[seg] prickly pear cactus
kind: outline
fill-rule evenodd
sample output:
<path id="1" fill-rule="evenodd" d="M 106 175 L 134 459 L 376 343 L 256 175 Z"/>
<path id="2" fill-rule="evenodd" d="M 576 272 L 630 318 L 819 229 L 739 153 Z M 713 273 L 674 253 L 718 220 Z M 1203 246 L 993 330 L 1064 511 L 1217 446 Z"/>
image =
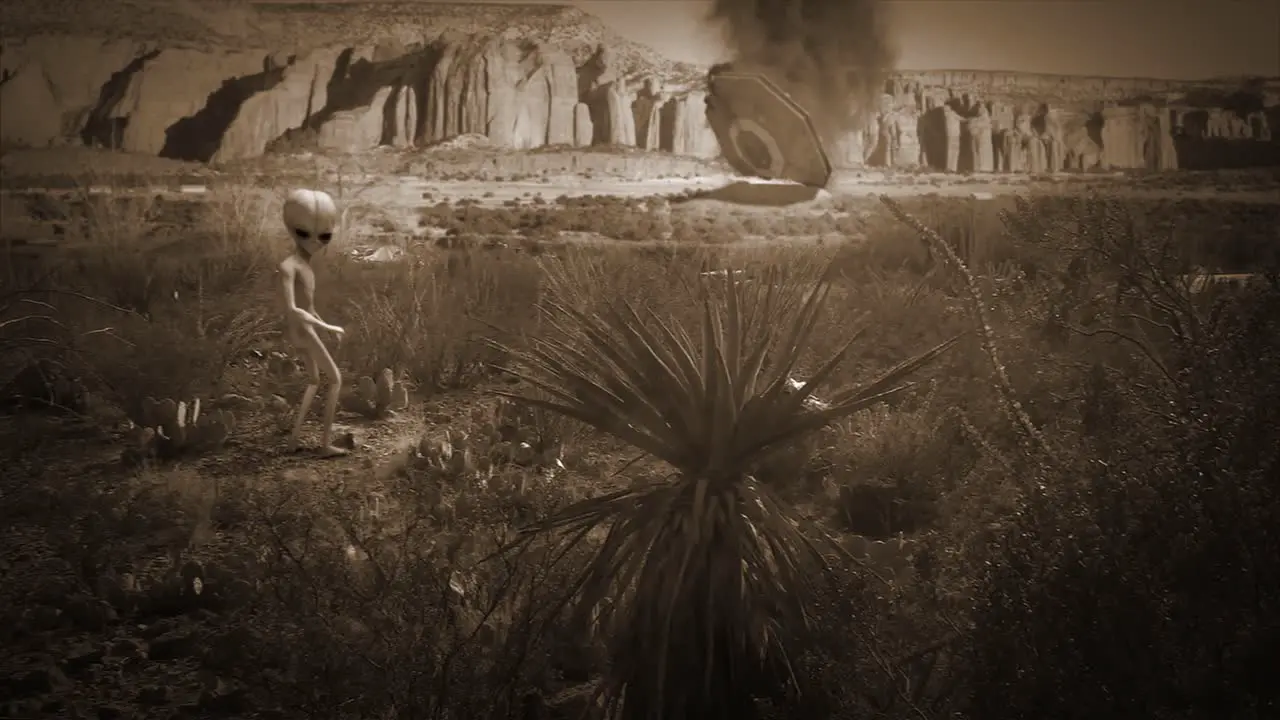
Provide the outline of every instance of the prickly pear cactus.
<path id="1" fill-rule="evenodd" d="M 562 443 L 545 420 L 521 405 L 503 400 L 476 409 L 468 416 L 459 417 L 444 431 L 422 437 L 397 461 L 398 471 L 408 472 L 417 485 L 437 494 L 438 517 L 434 520 L 444 528 L 464 521 L 479 512 L 488 517 L 495 512 L 505 515 L 510 522 L 521 525 L 554 508 L 569 490 L 562 473 L 567 470 L 562 459 Z"/>
<path id="2" fill-rule="evenodd" d="M 387 417 L 390 413 L 406 409 L 409 403 L 408 386 L 402 381 L 397 379 L 391 369 L 383 369 L 375 379 L 369 376 L 361 376 L 353 388 L 348 388 L 342 397 L 342 405 L 346 410 L 360 414 L 371 419 L 381 419 Z"/>
<path id="3" fill-rule="evenodd" d="M 202 412 L 201 402 L 197 397 L 190 404 L 168 398 L 157 400 L 149 396 L 142 401 L 132 442 L 136 447 L 130 447 L 125 453 L 131 456 L 152 457 L 168 459 L 186 455 L 196 455 L 218 450 L 224 445 L 235 427 L 235 416 L 228 410 L 213 410 Z"/>
<path id="4" fill-rule="evenodd" d="M 493 405 L 477 408 L 467 421 L 460 422 L 439 437 L 425 436 L 418 442 L 417 449 L 418 467 L 428 470 L 447 480 L 486 480 L 507 467 L 552 472 L 564 467 L 561 460 L 562 442 L 538 423 L 533 413 L 528 409 L 507 400 L 500 400 Z"/>

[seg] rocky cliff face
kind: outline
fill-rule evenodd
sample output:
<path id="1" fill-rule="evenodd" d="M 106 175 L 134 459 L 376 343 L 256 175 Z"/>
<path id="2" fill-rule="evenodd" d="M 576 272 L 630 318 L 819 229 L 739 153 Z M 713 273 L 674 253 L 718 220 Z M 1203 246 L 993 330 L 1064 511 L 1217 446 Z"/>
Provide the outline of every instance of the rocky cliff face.
<path id="1" fill-rule="evenodd" d="M 260 155 L 272 148 L 307 147 L 354 153 L 380 146 L 421 147 L 461 134 L 486 135 L 495 145 L 521 149 L 563 145 L 613 145 L 699 157 L 715 157 L 720 151 L 704 116 L 705 96 L 687 72 L 620 43 L 602 42 L 598 29 L 587 32 L 579 11 L 539 9 L 518 15 L 526 23 L 498 35 L 484 29 L 492 18 L 468 15 L 476 6 L 467 6 L 444 24 L 454 30 L 432 34 L 408 21 L 385 31 L 351 31 L 360 42 L 338 42 L 340 25 L 352 22 L 354 10 L 275 10 L 294 36 L 309 26 L 321 43 L 298 49 L 264 51 L 241 43 L 176 46 L 150 35 L 136 39 L 50 35 L 6 41 L 0 47 L 0 140 L 9 145 L 39 146 L 78 143 L 186 160 L 221 162 Z M 1070 78 L 1009 73 L 939 72 L 900 74 L 887 86 L 880 115 L 830 150 L 836 166 L 923 167 L 954 172 L 1051 172 L 1064 170 L 1214 168 L 1280 164 L 1280 95 L 1273 87 L 1240 91 L 1241 83 L 1203 84 L 1108 78 Z"/>
<path id="2" fill-rule="evenodd" d="M 296 55 L 245 50 L 157 49 L 141 43 L 50 37 L 8 44 L 1 55 L 4 81 L 0 86 L 0 130 L 6 143 L 39 146 L 76 142 L 185 160 L 223 161 L 256 156 L 278 143 L 312 144 L 331 151 L 356 152 L 382 145 L 404 146 L 425 145 L 461 134 L 485 134 L 495 145 L 520 149 L 557 145 L 607 144 L 665 150 L 674 154 L 710 157 L 719 152 L 704 119 L 700 94 L 663 92 L 658 81 L 630 82 L 610 52 L 601 48 L 579 68 L 569 53 L 557 47 L 507 36 L 469 36 L 451 33 L 433 42 L 407 46 L 391 43 L 352 47 L 324 47 Z"/>
<path id="3" fill-rule="evenodd" d="M 1244 88 L 1238 83 L 1203 83 L 1117 78 L 1084 78 L 972 72 L 902 73 L 888 84 L 879 116 L 863 129 L 853 133 L 833 151 L 835 164 L 850 168 L 864 165 L 966 172 L 1044 173 L 1061 171 L 1210 169 L 1280 165 L 1280 139 L 1273 130 L 1280 121 L 1280 98 L 1263 88 Z"/>

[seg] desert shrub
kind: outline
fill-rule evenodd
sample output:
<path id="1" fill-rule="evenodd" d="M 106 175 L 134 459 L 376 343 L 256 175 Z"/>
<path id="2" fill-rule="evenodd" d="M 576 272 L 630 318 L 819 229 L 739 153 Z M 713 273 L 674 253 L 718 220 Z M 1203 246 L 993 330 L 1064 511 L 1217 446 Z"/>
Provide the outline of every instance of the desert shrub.
<path id="1" fill-rule="evenodd" d="M 240 527 L 255 554 L 253 575 L 261 585 L 254 618 L 236 661 L 244 672 L 279 674 L 275 692 L 282 703 L 332 718 L 337 707 L 345 717 L 443 717 L 460 713 L 470 717 L 505 717 L 528 691 L 554 693 L 565 663 L 573 664 L 573 649 L 558 644 L 560 617 L 555 603 L 575 562 L 571 557 L 553 568 L 545 548 L 533 546 L 509 557 L 495 553 L 510 541 L 518 496 L 502 489 L 509 480 L 478 483 L 411 468 L 381 484 L 383 503 L 342 490 L 341 486 L 249 489 L 249 515 Z M 562 484 L 534 480 L 528 489 L 551 505 Z"/>
<path id="2" fill-rule="evenodd" d="M 524 331 L 539 293 L 539 274 L 532 258 L 522 254 L 498 254 L 476 249 L 433 255 L 419 263 L 408 262 L 389 265 L 359 265 L 351 262 L 325 271 L 334 274 L 336 288 L 362 288 L 344 299 L 345 305 L 334 316 L 349 320 L 348 335 L 338 352 L 345 365 L 366 370 L 388 367 L 406 372 L 423 391 L 467 386 L 486 376 L 489 366 L 503 359 L 484 341 L 500 332 L 512 339 Z"/>
<path id="3" fill-rule="evenodd" d="M 890 409 L 886 407 L 872 409 L 827 428 L 822 435 L 820 453 L 828 468 L 828 481 L 835 486 L 835 519 L 838 526 L 856 534 L 882 539 L 901 533 L 915 535 L 933 528 L 937 523 L 941 499 L 956 486 L 974 464 L 973 449 L 963 436 L 954 415 L 935 410 L 932 397 L 924 397 L 915 407 Z"/>
<path id="4" fill-rule="evenodd" d="M 482 208 L 466 201 L 459 201 L 456 207 L 441 203 L 420 210 L 420 224 L 442 228 L 448 233 L 487 236 L 520 235 L 533 240 L 554 240 L 563 232 L 588 233 L 625 241 L 653 240 L 662 237 L 665 229 L 662 220 L 639 201 L 608 196 L 589 196 L 570 198 L 562 195 L 553 206 L 537 202 L 527 205 L 516 203 L 499 208 Z"/>
<path id="5" fill-rule="evenodd" d="M 43 325 L 35 342 L 6 342 L 24 365 L 36 362 L 53 363 L 87 388 L 133 413 L 145 396 L 183 398 L 216 391 L 228 365 L 269 334 L 271 309 L 264 304 L 263 286 L 272 264 L 259 236 L 264 216 L 263 206 L 253 196 L 235 197 L 211 205 L 197 206 L 155 198 L 86 195 L 67 209 L 71 249 L 57 258 L 35 258 L 9 275 L 10 312 L 22 311 L 28 330 L 33 321 Z"/>
<path id="6" fill-rule="evenodd" d="M 1146 237 L 1117 204 L 1095 199 L 1075 206 L 1066 218 L 1073 251 L 1112 273 L 1119 310 L 1092 314 L 1076 331 L 1090 342 L 1112 337 L 1129 355 L 1129 371 L 1118 375 L 1095 363 L 1081 379 L 1082 392 L 1076 409 L 1082 429 L 1053 461 L 1010 461 L 1005 470 L 1024 474 L 1024 496 L 1005 528 L 990 538 L 992 559 L 980 576 L 974 613 L 970 715 L 983 718 L 1088 717 L 1100 714 L 1170 718 L 1259 717 L 1275 712 L 1279 698 L 1259 669 L 1276 663 L 1276 609 L 1280 600 L 1277 521 L 1280 516 L 1275 437 L 1280 436 L 1277 314 L 1280 289 L 1273 277 L 1247 290 L 1196 299 L 1179 276 L 1186 260 L 1163 249 L 1162 239 Z M 1011 223 L 1052 235 L 1065 219 L 1042 206 L 1024 204 Z M 1145 299 L 1143 306 L 1125 305 L 1126 292 Z M 1142 332 L 1147 324 L 1163 329 L 1158 340 Z"/>

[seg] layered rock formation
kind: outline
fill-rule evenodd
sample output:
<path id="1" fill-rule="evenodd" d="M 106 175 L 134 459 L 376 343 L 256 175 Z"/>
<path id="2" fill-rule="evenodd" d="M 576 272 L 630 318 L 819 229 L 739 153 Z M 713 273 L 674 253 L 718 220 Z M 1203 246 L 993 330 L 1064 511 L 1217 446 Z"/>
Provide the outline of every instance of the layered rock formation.
<path id="1" fill-rule="evenodd" d="M 0 132 L 5 143 L 35 147 L 72 142 L 186 160 L 221 162 L 260 155 L 274 146 L 305 145 L 342 152 L 356 152 L 382 145 L 405 147 L 426 145 L 462 134 L 486 135 L 496 146 L 525 149 L 547 146 L 599 144 L 646 148 L 705 158 L 719 154 L 704 114 L 701 94 L 663 92 L 655 79 L 640 85 L 638 93 L 603 48 L 579 68 L 563 50 L 513 37 L 446 35 L 431 43 L 408 46 L 391 43 L 353 47 L 324 47 L 293 56 L 262 52 L 151 48 L 141 44 L 84 41 L 70 50 L 60 40 L 47 38 L 5 45 L 0 93 Z"/>
<path id="2" fill-rule="evenodd" d="M 487 136 L 494 145 L 513 148 L 607 145 L 701 157 L 718 156 L 719 146 L 704 117 L 705 93 L 623 64 L 608 44 L 586 53 L 510 32 L 504 35 L 447 33 L 427 42 L 408 44 L 395 40 L 285 52 L 180 48 L 125 40 L 47 37 L 5 42 L 0 53 L 0 140 L 9 145 L 34 146 L 79 143 L 186 160 L 225 162 L 259 155 L 273 148 L 306 147 L 353 153 L 379 146 L 417 147 L 467 133 Z M 1033 173 L 1103 169 L 1203 169 L 1280 164 L 1280 92 L 1146 80 L 1059 77 L 1006 73 L 901 73 L 888 84 L 880 113 L 828 150 L 837 167 L 931 168 L 938 171 Z"/>
<path id="3" fill-rule="evenodd" d="M 993 73 L 911 73 L 892 79 L 873 128 L 855 133 L 833 153 L 835 163 L 846 166 L 920 167 L 951 172 L 1045 173 L 1066 171 L 1210 169 L 1249 166 L 1280 165 L 1280 141 L 1271 130 L 1280 120 L 1280 97 L 1268 93 L 1173 81 L 1059 77 Z M 951 83 L 950 87 L 929 85 L 936 82 Z M 1203 106 L 1220 102 L 1223 107 Z"/>

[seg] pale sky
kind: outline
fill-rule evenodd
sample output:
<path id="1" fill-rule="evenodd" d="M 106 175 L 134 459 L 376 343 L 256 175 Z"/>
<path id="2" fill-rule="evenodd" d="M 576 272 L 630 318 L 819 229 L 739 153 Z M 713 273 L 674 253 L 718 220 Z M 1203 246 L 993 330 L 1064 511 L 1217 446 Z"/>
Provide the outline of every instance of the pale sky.
<path id="1" fill-rule="evenodd" d="M 1155 77 L 1186 79 L 1225 75 L 1280 76 L 1280 0 L 888 0 L 890 24 L 900 55 L 899 68 L 916 70 L 939 69 L 1001 70 L 1084 75 Z M 674 59 L 704 63 L 724 59 L 718 32 L 702 21 L 709 5 L 703 0 L 572 0 L 574 4 L 604 20 L 623 36 L 649 45 Z"/>

